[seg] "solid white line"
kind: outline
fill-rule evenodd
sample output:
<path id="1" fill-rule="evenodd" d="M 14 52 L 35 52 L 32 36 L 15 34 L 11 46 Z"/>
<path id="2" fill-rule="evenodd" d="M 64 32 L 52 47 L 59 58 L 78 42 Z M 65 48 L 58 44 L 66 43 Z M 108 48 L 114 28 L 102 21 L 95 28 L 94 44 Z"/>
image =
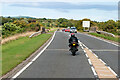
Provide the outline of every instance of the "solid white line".
<path id="1" fill-rule="evenodd" d="M 89 51 L 93 53 L 92 50 L 89 49 Z"/>
<path id="2" fill-rule="evenodd" d="M 93 66 L 92 65 L 91 61 L 89 60 L 91 59 L 88 59 L 88 61 L 91 66 L 91 68 L 93 72 L 94 76 L 98 76 Z M 83 51 L 84 51 L 87 58 L 90 58 L 88 56 L 86 53 L 86 52 L 83 47 Z M 88 49 L 83 43 L 79 41 L 79 43 L 83 44 L 83 46 L 84 46 Z M 97 80 L 99 80 L 98 78 Z"/>
<path id="3" fill-rule="evenodd" d="M 46 45 L 43 49 L 32 61 L 35 61 L 45 50 L 50 44 L 53 40 L 56 32 L 53 34 L 53 36 L 51 40 L 47 45 L 47 47 Z"/>
<path id="4" fill-rule="evenodd" d="M 93 50 L 91 50 L 85 45 L 81 42 L 80 43 L 88 49 L 89 49 L 90 53 L 91 52 L 97 57 L 99 57 L 94 53 L 92 51 Z M 92 65 L 91 68 L 95 76 L 97 76 L 97 72 L 96 74 L 94 67 Z M 119 76 L 108 66 L 107 66 L 112 73 L 117 76 Z M 106 65 L 106 63 L 101 59 L 99 59 L 102 63 Z M 89 58 L 88 60 L 89 64 L 91 65 L 92 64 Z M 88 56 L 89 55 L 85 54 L 86 56 L 87 58 Z M 106 68 L 104 67 L 97 67 L 100 68 Z M 84 52 L 86 53 L 86 52 L 83 48 Z"/>
<path id="5" fill-rule="evenodd" d="M 24 70 L 32 64 L 32 62 L 29 62 L 26 66 L 19 71 L 16 75 L 12 77 L 13 79 L 20 75 Z"/>
<path id="6" fill-rule="evenodd" d="M 108 66 L 107 66 L 110 71 L 116 76 L 119 76 Z"/>
<path id="7" fill-rule="evenodd" d="M 94 57 L 95 55 L 98 59 L 98 57 L 94 52 Z"/>
<path id="8" fill-rule="evenodd" d="M 101 59 L 99 59 L 102 63 L 106 65 L 106 63 Z"/>
<path id="9" fill-rule="evenodd" d="M 55 36 L 56 32 L 56 30 L 53 35 L 51 40 L 50 41 L 43 49 L 35 58 L 24 67 L 17 73 L 12 77 L 13 80 L 18 76 L 28 67 L 32 64 L 32 62 L 36 60 L 45 50 L 50 44 L 53 40 Z"/>

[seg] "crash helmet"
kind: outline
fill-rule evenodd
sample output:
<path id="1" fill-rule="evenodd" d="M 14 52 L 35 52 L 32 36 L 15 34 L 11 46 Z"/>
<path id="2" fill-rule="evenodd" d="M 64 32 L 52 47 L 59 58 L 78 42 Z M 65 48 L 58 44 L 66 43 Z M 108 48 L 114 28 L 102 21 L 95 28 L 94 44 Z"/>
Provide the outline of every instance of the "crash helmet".
<path id="1" fill-rule="evenodd" d="M 71 33 L 71 37 L 75 37 L 75 34 L 73 33 Z"/>

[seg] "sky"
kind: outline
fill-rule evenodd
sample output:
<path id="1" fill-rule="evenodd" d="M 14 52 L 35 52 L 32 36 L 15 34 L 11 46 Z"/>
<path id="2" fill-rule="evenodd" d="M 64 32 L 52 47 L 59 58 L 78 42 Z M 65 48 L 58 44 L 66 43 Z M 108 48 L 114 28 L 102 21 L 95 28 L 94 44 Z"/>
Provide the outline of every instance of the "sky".
<path id="1" fill-rule="evenodd" d="M 106 21 L 111 19 L 116 20 L 118 20 L 118 0 L 100 0 L 98 3 L 98 0 L 94 1 L 96 0 L 87 1 L 89 0 L 68 0 L 70 1 L 64 0 L 35 0 L 37 1 L 30 0 L 22 1 L 24 0 L 19 1 L 11 0 L 12 1 L 7 0 L 3 0 L 0 5 L 1 5 L 0 8 L 1 8 L 0 11 L 1 12 L 0 15 L 3 16 L 29 16 L 39 18 L 49 18 L 54 19 L 63 18 L 79 20 L 86 18 L 88 18 L 92 20 L 99 21 Z"/>

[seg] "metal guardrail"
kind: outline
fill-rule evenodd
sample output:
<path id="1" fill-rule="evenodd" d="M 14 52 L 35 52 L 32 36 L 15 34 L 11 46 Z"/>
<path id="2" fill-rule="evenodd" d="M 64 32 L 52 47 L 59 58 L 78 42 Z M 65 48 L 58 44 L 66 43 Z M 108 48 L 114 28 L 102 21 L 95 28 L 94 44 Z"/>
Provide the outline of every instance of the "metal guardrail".
<path id="1" fill-rule="evenodd" d="M 103 31 L 95 31 L 99 34 L 102 34 L 107 35 L 113 37 L 115 37 L 115 35 L 111 33 Z"/>
<path id="2" fill-rule="evenodd" d="M 39 32 L 36 32 L 29 36 L 29 38 L 30 38 L 40 33 L 41 35 L 41 31 L 37 31 Z"/>

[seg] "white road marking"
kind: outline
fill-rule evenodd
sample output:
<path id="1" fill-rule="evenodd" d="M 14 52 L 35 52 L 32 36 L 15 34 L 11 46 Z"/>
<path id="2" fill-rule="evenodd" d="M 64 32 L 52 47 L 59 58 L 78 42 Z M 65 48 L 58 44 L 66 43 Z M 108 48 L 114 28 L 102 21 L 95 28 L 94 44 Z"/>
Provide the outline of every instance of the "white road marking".
<path id="1" fill-rule="evenodd" d="M 98 76 L 94 68 L 93 67 L 92 65 L 91 68 L 93 72 L 94 75 L 97 76 Z"/>
<path id="2" fill-rule="evenodd" d="M 87 54 L 85 54 L 87 58 L 89 58 Z"/>
<path id="3" fill-rule="evenodd" d="M 99 59 L 102 63 L 106 65 L 106 64 L 103 60 Z"/>
<path id="4" fill-rule="evenodd" d="M 50 45 L 54 38 L 56 33 L 56 30 L 53 35 L 51 40 L 50 41 L 43 49 L 35 58 L 24 67 L 17 73 L 12 77 L 12 80 L 13 80 L 19 76 L 26 68 L 30 66 L 33 62 L 34 61 L 44 52 L 46 48 Z"/>
<path id="5" fill-rule="evenodd" d="M 98 57 L 94 52 L 94 54 L 98 59 Z"/>
<path id="6" fill-rule="evenodd" d="M 114 75 L 119 76 L 111 69 L 108 65 L 108 68 Z"/>
<path id="7" fill-rule="evenodd" d="M 88 59 L 88 63 L 91 65 L 91 69 L 92 69 L 92 71 L 95 77 L 98 77 L 98 76 L 87 54 L 85 54 Z M 83 46 L 87 48 L 82 42 L 80 42 L 80 40 L 78 41 L 79 43 L 82 47 L 81 47 L 83 50 L 86 53 L 86 51 L 84 50 Z M 82 45 L 84 45 L 82 46 Z"/>
<path id="8" fill-rule="evenodd" d="M 85 45 L 81 42 L 79 40 L 79 44 L 80 43 L 85 47 L 91 52 L 97 57 L 99 57 L 94 53 L 91 51 L 93 50 L 91 50 Z M 91 68 L 95 76 L 98 76 L 93 66 L 91 66 Z M 119 76 L 108 66 L 107 66 L 112 73 L 117 76 Z M 103 60 L 99 59 L 100 61 L 106 65 L 106 64 Z M 92 64 L 90 60 L 88 59 L 89 64 L 91 65 Z M 107 68 L 105 67 L 101 67 L 97 66 L 96 68 Z M 85 53 L 87 52 L 83 49 L 83 50 Z M 86 55 L 86 57 L 87 57 L 87 56 Z M 106 75 L 105 74 L 105 76 L 106 76 Z"/>
<path id="9" fill-rule="evenodd" d="M 89 58 L 88 60 L 89 64 L 92 65 L 91 61 L 90 60 Z"/>
<path id="10" fill-rule="evenodd" d="M 43 49 L 32 61 L 35 61 L 45 50 L 51 43 L 53 41 L 56 31 L 53 35 L 52 39 L 50 41 L 47 45 L 47 47 L 46 45 Z"/>
<path id="11" fill-rule="evenodd" d="M 84 49 L 83 51 L 86 53 L 86 51 Z"/>
<path id="12" fill-rule="evenodd" d="M 18 76 L 26 69 L 33 63 L 31 62 L 29 62 L 26 66 L 21 69 L 16 75 L 12 77 L 13 79 L 14 80 L 14 78 L 16 78 Z"/>

